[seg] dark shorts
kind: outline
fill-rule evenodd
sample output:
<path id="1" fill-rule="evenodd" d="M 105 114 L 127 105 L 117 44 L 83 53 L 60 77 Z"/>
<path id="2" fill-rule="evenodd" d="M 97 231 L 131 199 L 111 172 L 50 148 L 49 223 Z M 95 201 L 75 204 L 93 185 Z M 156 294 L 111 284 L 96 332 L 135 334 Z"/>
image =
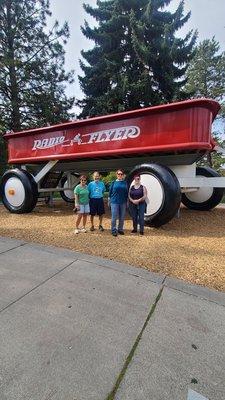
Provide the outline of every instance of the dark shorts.
<path id="1" fill-rule="evenodd" d="M 97 214 L 99 216 L 103 215 L 105 212 L 104 203 L 103 198 L 90 198 L 90 215 L 94 216 L 95 215 Z"/>

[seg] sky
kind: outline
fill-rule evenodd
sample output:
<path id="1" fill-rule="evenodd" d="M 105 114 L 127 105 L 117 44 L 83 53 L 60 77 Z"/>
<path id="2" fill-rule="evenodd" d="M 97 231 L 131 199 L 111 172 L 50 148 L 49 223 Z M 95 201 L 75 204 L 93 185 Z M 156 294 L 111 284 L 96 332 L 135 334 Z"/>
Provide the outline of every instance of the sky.
<path id="1" fill-rule="evenodd" d="M 50 8 L 52 12 L 52 16 L 49 20 L 48 24 L 49 28 L 53 25 L 53 21 L 58 20 L 61 25 L 66 21 L 68 22 L 70 30 L 70 37 L 66 46 L 65 45 L 66 57 L 66 70 L 75 70 L 75 82 L 67 88 L 67 94 L 77 97 L 82 99 L 83 95 L 79 87 L 78 77 L 82 72 L 79 67 L 79 58 L 81 58 L 80 52 L 83 48 L 85 50 L 93 47 L 93 42 L 86 39 L 80 30 L 80 26 L 83 25 L 85 18 L 93 27 L 95 20 L 86 13 L 82 6 L 83 2 L 92 6 L 96 6 L 96 0 L 50 0 Z M 198 41 L 201 41 L 205 39 L 211 39 L 214 35 L 216 40 L 220 43 L 221 50 L 225 50 L 225 0 L 185 0 L 185 12 L 191 11 L 191 16 L 189 20 L 179 32 L 179 36 L 183 36 L 191 29 L 196 30 L 197 28 L 199 34 Z M 172 0 L 170 6 L 165 8 L 174 11 L 179 4 L 179 0 Z"/>

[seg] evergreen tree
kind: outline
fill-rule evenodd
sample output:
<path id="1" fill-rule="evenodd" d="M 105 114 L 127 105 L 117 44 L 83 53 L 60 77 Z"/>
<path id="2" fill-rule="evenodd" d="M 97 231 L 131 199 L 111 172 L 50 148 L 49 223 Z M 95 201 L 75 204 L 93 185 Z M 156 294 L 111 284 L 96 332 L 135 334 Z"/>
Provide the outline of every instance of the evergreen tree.
<path id="1" fill-rule="evenodd" d="M 220 52 L 220 46 L 214 37 L 211 39 L 207 39 L 203 41 L 197 46 L 195 54 L 187 70 L 187 76 L 188 80 L 185 89 L 190 97 L 200 97 L 211 98 L 220 102 L 221 106 L 221 111 L 217 119 L 221 120 L 217 124 L 217 129 L 220 125 L 220 131 L 215 131 L 215 126 L 213 133 L 214 138 L 220 146 L 225 147 L 224 134 L 222 137 L 221 133 L 222 127 L 225 126 L 225 52 Z M 218 153 L 210 153 L 207 157 L 202 160 L 201 163 L 208 164 L 217 170 L 220 170 L 221 166 L 225 164 L 224 156 Z"/>
<path id="2" fill-rule="evenodd" d="M 222 113 L 225 117 L 225 52 L 220 52 L 220 46 L 213 36 L 212 40 L 206 39 L 197 46 L 195 55 L 192 60 L 187 70 L 187 76 L 188 80 L 185 89 L 191 96 L 211 98 L 219 101 L 222 106 Z"/>
<path id="3" fill-rule="evenodd" d="M 0 134 L 0 175 L 1 177 L 6 168 L 7 160 L 7 151 L 5 142 L 2 136 Z M 0 123 L 0 132 L 3 131 L 5 131 L 5 127 Z"/>
<path id="4" fill-rule="evenodd" d="M 65 96 L 65 84 L 73 82 L 73 72 L 66 73 L 64 69 L 64 51 L 63 47 L 69 35 L 68 25 L 65 23 L 61 29 L 56 21 L 49 33 L 46 28 L 46 18 L 51 15 L 49 8 L 49 0 L 0 0 L 0 60 L 1 64 L 0 75 L 0 124 L 7 129 L 17 131 L 30 126 L 42 126 L 47 124 L 60 122 L 69 118 L 69 112 L 75 99 Z"/>
<path id="5" fill-rule="evenodd" d="M 86 21 L 82 30 L 84 35 L 95 42 L 93 49 L 81 52 L 84 60 L 79 62 L 85 76 L 79 78 L 81 87 L 85 95 L 84 99 L 77 103 L 83 110 L 80 117 L 117 112 L 167 102 L 181 98 L 186 95 L 180 90 L 185 82 L 184 74 L 193 52 L 193 48 L 196 38 L 196 33 L 190 32 L 184 39 L 176 38 L 177 30 L 182 27 L 190 17 L 190 13 L 184 16 L 184 4 L 182 0 L 174 14 L 164 10 L 165 6 L 169 5 L 172 0 L 114 0 L 102 1 L 98 0 L 96 9 L 84 4 L 85 11 L 98 21 L 98 27 L 91 28 Z"/>

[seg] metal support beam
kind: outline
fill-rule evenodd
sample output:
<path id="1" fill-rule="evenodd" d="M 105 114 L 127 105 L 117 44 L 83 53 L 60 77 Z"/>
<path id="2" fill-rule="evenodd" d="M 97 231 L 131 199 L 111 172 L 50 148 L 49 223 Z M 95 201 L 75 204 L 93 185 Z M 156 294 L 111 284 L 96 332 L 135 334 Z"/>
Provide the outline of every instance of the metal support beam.
<path id="1" fill-rule="evenodd" d="M 54 161 L 49 161 L 37 174 L 34 178 L 37 184 L 38 183 L 39 183 L 44 176 L 55 166 L 58 161 L 59 160 L 52 160 Z"/>
<path id="2" fill-rule="evenodd" d="M 66 174 L 67 178 L 67 189 L 72 188 L 73 187 L 72 176 L 71 172 L 69 170 Z"/>
<path id="3" fill-rule="evenodd" d="M 225 177 L 199 177 L 197 176 L 193 178 L 178 178 L 180 185 L 183 188 L 197 188 L 204 187 L 221 188 L 225 188 Z"/>

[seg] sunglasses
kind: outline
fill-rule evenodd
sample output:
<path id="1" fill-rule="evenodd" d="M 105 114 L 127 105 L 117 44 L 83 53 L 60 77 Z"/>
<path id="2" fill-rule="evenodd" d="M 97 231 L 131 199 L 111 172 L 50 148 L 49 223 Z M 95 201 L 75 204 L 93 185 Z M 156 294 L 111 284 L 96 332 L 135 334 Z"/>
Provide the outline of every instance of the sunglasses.
<path id="1" fill-rule="evenodd" d="M 88 180 L 84 179 L 81 179 L 81 182 L 86 182 Z"/>
<path id="2" fill-rule="evenodd" d="M 117 175 L 123 175 L 123 173 L 117 173 Z"/>

